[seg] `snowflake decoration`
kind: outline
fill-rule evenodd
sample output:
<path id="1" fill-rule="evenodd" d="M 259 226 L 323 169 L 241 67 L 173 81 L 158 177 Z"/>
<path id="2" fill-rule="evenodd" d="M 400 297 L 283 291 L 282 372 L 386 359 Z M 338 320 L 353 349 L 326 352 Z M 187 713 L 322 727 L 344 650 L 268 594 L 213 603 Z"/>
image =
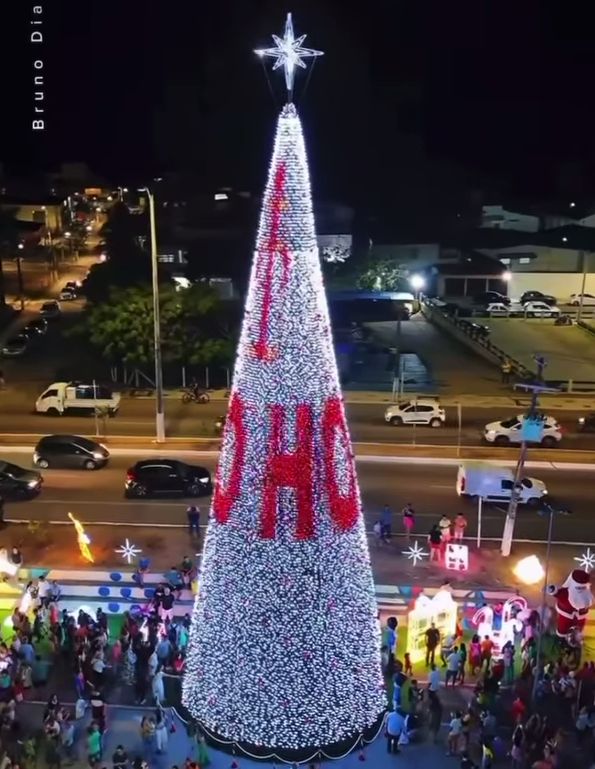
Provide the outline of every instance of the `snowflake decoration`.
<path id="1" fill-rule="evenodd" d="M 582 553 L 580 557 L 575 557 L 574 560 L 578 562 L 582 569 L 588 572 L 592 571 L 595 567 L 595 552 L 591 552 L 590 547 L 588 547 L 586 551 Z"/>
<path id="2" fill-rule="evenodd" d="M 276 47 L 264 49 L 258 49 L 254 52 L 260 56 L 272 57 L 276 59 L 273 70 L 283 66 L 285 74 L 286 87 L 290 98 L 292 94 L 296 67 L 307 68 L 302 58 L 314 58 L 324 54 L 320 51 L 301 47 L 306 35 L 295 38 L 291 13 L 287 13 L 283 39 L 272 34 Z"/>
<path id="3" fill-rule="evenodd" d="M 131 563 L 132 559 L 136 558 L 142 551 L 141 549 L 130 543 L 128 538 L 126 538 L 125 543 L 119 548 L 114 551 L 121 555 L 127 562 L 129 564 Z"/>
<path id="4" fill-rule="evenodd" d="M 424 557 L 428 557 L 429 553 L 424 549 L 419 547 L 418 541 L 414 541 L 416 542 L 406 550 L 402 551 L 402 554 L 407 556 L 407 558 L 413 562 L 413 566 L 416 566 L 418 561 L 422 561 Z"/>

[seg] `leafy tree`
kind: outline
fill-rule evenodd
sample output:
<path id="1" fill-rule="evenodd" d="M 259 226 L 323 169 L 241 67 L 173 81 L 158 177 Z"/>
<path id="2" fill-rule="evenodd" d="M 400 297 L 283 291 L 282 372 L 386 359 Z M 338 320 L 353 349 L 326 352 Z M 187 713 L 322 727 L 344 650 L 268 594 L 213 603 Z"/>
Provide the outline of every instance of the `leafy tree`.
<path id="1" fill-rule="evenodd" d="M 357 287 L 361 289 L 376 291 L 394 291 L 407 290 L 407 286 L 405 276 L 405 272 L 402 267 L 395 260 L 388 257 L 382 258 L 368 258 L 357 275 L 356 280 Z"/>
<path id="2" fill-rule="evenodd" d="M 160 313 L 163 361 L 183 364 L 208 365 L 216 362 L 227 363 L 231 358 L 234 349 L 230 308 L 220 300 L 215 291 L 205 284 L 196 284 L 187 289 L 177 292 L 173 286 L 162 286 L 160 290 Z M 107 301 L 91 306 L 84 321 L 74 332 L 80 336 L 84 336 L 109 362 L 134 366 L 143 366 L 153 363 L 153 301 L 151 288 L 146 285 L 112 289 Z"/>

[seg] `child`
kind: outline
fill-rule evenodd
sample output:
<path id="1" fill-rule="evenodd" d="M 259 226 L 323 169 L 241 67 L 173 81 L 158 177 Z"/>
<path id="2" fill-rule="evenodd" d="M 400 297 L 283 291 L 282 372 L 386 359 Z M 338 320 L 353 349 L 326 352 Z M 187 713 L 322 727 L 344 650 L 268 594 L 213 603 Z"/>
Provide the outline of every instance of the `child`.
<path id="1" fill-rule="evenodd" d="M 382 534 L 383 534 L 381 521 L 378 520 L 374 523 L 373 530 L 377 545 L 379 548 L 382 544 L 383 540 Z"/>
<path id="2" fill-rule="evenodd" d="M 407 675 L 411 676 L 413 673 L 411 661 L 410 657 L 410 653 L 406 652 L 404 656 L 404 671 L 405 675 Z"/>
<path id="3" fill-rule="evenodd" d="M 452 716 L 449 726 L 449 731 L 447 743 L 447 756 L 452 756 L 457 755 L 459 743 L 459 739 L 462 732 L 462 716 L 460 711 L 457 711 L 451 714 Z"/>

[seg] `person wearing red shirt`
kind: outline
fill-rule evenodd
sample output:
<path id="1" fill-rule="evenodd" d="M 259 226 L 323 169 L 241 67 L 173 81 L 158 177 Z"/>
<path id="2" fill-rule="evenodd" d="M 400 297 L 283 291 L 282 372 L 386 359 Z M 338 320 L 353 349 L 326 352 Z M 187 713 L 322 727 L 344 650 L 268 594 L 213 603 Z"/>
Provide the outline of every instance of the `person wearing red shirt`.
<path id="1" fill-rule="evenodd" d="M 518 697 L 513 701 L 511 709 L 513 720 L 515 724 L 521 723 L 524 719 L 526 711 L 526 707 L 522 699 Z"/>
<path id="2" fill-rule="evenodd" d="M 481 649 L 482 663 L 486 663 L 486 670 L 489 670 L 494 644 L 490 637 L 487 634 L 481 642 Z"/>

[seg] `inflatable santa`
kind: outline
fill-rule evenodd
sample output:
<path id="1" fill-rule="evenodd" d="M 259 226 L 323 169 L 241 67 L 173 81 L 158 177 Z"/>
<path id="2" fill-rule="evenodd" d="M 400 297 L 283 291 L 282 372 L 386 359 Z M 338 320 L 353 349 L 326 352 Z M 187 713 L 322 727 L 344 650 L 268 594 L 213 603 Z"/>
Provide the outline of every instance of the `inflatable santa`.
<path id="1" fill-rule="evenodd" d="M 556 599 L 557 631 L 557 636 L 568 638 L 573 634 L 582 634 L 589 610 L 593 602 L 589 573 L 581 569 L 574 569 L 561 587 L 550 586 L 547 591 Z"/>

